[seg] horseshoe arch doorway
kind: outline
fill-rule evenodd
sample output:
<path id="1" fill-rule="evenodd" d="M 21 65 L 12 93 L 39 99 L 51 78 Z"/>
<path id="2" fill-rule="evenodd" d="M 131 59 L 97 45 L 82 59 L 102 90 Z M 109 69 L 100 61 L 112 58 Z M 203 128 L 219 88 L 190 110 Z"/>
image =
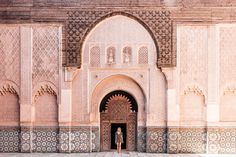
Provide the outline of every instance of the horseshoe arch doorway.
<path id="1" fill-rule="evenodd" d="M 111 92 L 104 97 L 101 102 L 100 107 L 100 137 L 101 137 L 100 141 L 101 151 L 108 151 L 115 148 L 116 147 L 114 141 L 114 134 L 118 127 L 121 127 L 122 129 L 123 134 L 124 138 L 124 142 L 122 145 L 122 149 L 125 149 L 129 151 L 134 151 L 136 150 L 137 142 L 137 118 L 138 106 L 136 101 L 134 97 L 130 94 L 124 91 L 118 90 Z"/>

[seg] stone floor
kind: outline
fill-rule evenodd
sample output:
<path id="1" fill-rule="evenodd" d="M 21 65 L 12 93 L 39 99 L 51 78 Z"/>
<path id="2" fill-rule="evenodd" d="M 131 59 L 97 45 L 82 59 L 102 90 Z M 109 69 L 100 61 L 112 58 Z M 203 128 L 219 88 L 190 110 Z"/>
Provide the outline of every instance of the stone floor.
<path id="1" fill-rule="evenodd" d="M 48 157 L 230 157 L 236 157 L 236 154 L 223 154 L 219 155 L 213 154 L 156 154 L 146 153 L 130 152 L 126 152 L 124 151 L 120 154 L 119 154 L 115 152 L 108 152 L 90 153 L 73 153 L 69 154 L 59 153 L 0 153 L 0 157 L 39 157 L 43 156 Z"/>

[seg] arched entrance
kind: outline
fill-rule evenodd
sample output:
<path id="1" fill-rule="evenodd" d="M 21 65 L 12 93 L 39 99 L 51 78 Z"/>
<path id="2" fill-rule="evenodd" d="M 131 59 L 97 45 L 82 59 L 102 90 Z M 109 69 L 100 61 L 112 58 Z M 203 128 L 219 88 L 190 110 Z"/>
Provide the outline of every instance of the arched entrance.
<path id="1" fill-rule="evenodd" d="M 100 106 L 100 124 L 101 132 L 100 130 L 101 136 L 101 151 L 105 151 L 116 148 L 115 147 L 114 136 L 115 132 L 118 127 L 121 127 L 124 137 L 124 142 L 122 145 L 122 149 L 126 149 L 130 151 L 132 151 L 136 150 L 137 132 L 137 117 L 138 107 L 136 101 L 132 95 L 124 91 L 118 90 L 112 92 L 108 94 L 103 98 L 101 103 Z"/>

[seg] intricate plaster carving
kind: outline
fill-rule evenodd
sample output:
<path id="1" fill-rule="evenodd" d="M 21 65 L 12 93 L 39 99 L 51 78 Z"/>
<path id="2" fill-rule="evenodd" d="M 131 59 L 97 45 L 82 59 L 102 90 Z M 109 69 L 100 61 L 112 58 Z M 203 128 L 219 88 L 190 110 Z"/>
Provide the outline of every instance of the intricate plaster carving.
<path id="1" fill-rule="evenodd" d="M 45 94 L 46 93 L 50 94 L 51 95 L 57 96 L 56 92 L 55 91 L 51 86 L 47 85 L 41 85 L 41 86 L 37 92 L 34 97 L 34 101 L 37 101 L 38 97 L 39 97 Z"/>
<path id="2" fill-rule="evenodd" d="M 6 79 L 14 81 L 18 86 L 20 83 L 20 34 L 19 27 L 17 26 L 6 26 L 2 25 L 4 26 L 0 26 L 0 76 L 1 76 L 0 80 Z"/>
<path id="3" fill-rule="evenodd" d="M 228 87 L 224 90 L 223 95 L 232 94 L 236 95 L 236 87 L 235 86 L 233 87 Z"/>
<path id="4" fill-rule="evenodd" d="M 232 84 L 236 83 L 236 61 L 235 63 L 236 57 L 236 52 L 235 54 L 236 45 L 234 41 L 236 41 L 236 26 L 224 27 L 224 26 L 219 29 L 220 43 L 219 42 L 220 48 L 220 89 L 222 90 L 226 83 L 230 83 Z"/>
<path id="5" fill-rule="evenodd" d="M 185 89 L 183 94 L 186 95 L 190 94 L 188 93 L 193 93 L 200 96 L 204 96 L 203 91 L 197 86 L 191 86 L 193 87 L 189 87 Z"/>
<path id="6" fill-rule="evenodd" d="M 110 10 L 103 10 L 69 11 L 68 14 L 68 18 L 66 24 L 66 66 L 72 66 L 81 67 L 81 51 L 83 42 L 86 36 L 91 29 L 99 22 L 108 17 L 119 14 L 123 15 L 128 16 L 135 19 L 141 23 L 150 33 L 153 38 L 157 48 L 158 56 L 157 60 L 159 66 L 175 66 L 175 59 L 172 53 L 172 23 L 170 17 L 170 11 L 162 10 L 155 11 L 153 10 L 126 10 L 114 12 Z"/>
<path id="7" fill-rule="evenodd" d="M 14 87 L 9 84 L 5 84 L 7 85 L 1 87 L 0 90 L 0 95 L 3 95 L 1 96 L 8 94 L 6 93 L 10 93 L 13 94 L 18 95 Z"/>
<path id="8" fill-rule="evenodd" d="M 60 41 L 59 29 L 58 27 L 52 26 L 42 27 L 44 26 L 36 27 L 37 26 L 33 27 L 33 71 L 32 78 L 33 86 L 36 86 L 38 82 L 45 81 L 49 81 L 51 82 L 58 87 L 59 64 L 59 54 L 60 48 L 59 39 Z"/>
<path id="9" fill-rule="evenodd" d="M 207 89 L 208 63 L 208 54 L 207 52 L 208 48 L 207 44 L 208 40 L 207 35 L 207 27 L 205 26 L 180 26 L 179 30 L 179 46 L 178 51 L 179 49 L 180 65 L 180 91 L 184 91 L 186 84 L 192 84 L 196 85 L 196 84 L 203 88 L 203 93 L 206 93 Z"/>

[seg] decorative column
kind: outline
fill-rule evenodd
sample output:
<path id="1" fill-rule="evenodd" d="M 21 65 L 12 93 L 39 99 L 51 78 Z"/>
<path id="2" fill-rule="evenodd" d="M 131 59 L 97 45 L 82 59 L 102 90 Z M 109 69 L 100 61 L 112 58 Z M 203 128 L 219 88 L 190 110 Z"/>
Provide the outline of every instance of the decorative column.
<path id="1" fill-rule="evenodd" d="M 162 70 L 166 77 L 167 81 L 167 153 L 178 153 L 178 149 L 179 125 L 179 106 L 177 103 L 177 87 L 178 77 L 176 68 L 163 68 Z M 175 81 L 174 79 L 175 77 Z"/>
<path id="2" fill-rule="evenodd" d="M 219 123 L 219 45 L 219 38 L 218 36 L 219 34 L 215 25 L 211 25 L 210 27 L 209 25 L 208 36 L 208 96 L 206 101 L 207 107 L 207 116 L 208 136 L 208 153 L 218 153 L 218 143 L 216 138 L 218 130 L 217 126 L 216 128 L 218 121 Z"/>
<path id="3" fill-rule="evenodd" d="M 63 69 L 61 67 L 60 72 L 60 77 L 62 78 L 60 81 L 60 91 L 61 91 L 59 107 L 59 128 L 60 126 L 59 133 L 59 151 L 62 153 L 67 153 L 71 152 L 71 129 L 72 105 L 72 82 L 76 68 L 73 68 L 67 67 Z"/>
<path id="4" fill-rule="evenodd" d="M 21 135 L 21 152 L 31 152 L 32 150 L 32 118 L 33 114 L 32 109 L 32 94 L 31 96 L 32 90 L 32 31 L 31 26 L 21 26 L 20 28 L 21 40 L 20 39 L 21 47 L 21 80 L 20 84 L 21 88 L 20 93 L 20 115 Z"/>

